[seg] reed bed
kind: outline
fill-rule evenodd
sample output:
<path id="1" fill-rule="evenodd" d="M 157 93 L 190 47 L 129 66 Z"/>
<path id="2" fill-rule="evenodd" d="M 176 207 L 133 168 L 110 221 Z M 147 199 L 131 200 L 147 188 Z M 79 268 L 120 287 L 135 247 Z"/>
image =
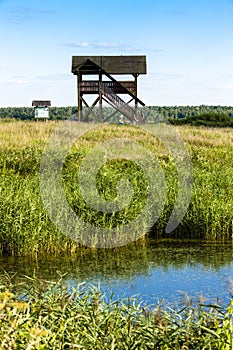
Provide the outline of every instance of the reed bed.
<path id="1" fill-rule="evenodd" d="M 232 334 L 233 330 L 232 321 L 233 299 L 226 309 L 217 305 L 204 305 L 201 300 L 193 305 L 188 297 L 184 298 L 182 309 L 170 309 L 161 303 L 155 306 L 142 305 L 135 299 L 120 300 L 107 299 L 100 289 L 84 283 L 71 290 L 66 289 L 63 279 L 58 276 L 57 282 L 49 282 L 32 277 L 27 277 L 18 284 L 12 281 L 12 276 L 6 275 L 0 275 L 0 350 L 17 349 L 90 349 L 100 350 L 109 349 L 113 350 L 134 349 L 162 349 L 166 350 L 187 349 L 221 349 L 228 350 L 232 349 L 233 343 Z"/>
<path id="2" fill-rule="evenodd" d="M 167 191 L 167 196 L 163 212 L 151 231 L 145 233 L 157 238 L 178 238 L 219 240 L 226 241 L 232 239 L 233 177 L 232 157 L 233 153 L 233 131 L 229 128 L 214 129 L 210 128 L 183 126 L 175 127 L 183 139 L 189 152 L 192 163 L 194 179 L 194 187 L 192 199 L 188 210 L 183 220 L 176 230 L 169 235 L 165 235 L 165 228 L 176 200 L 177 190 L 177 172 L 172 159 L 162 143 L 142 131 L 132 126 L 105 125 L 96 130 L 88 133 L 81 137 L 71 150 L 65 161 L 63 175 L 64 185 L 69 203 L 79 216 L 97 226 L 113 227 L 119 224 L 127 223 L 138 215 L 145 200 L 147 187 L 140 170 L 131 163 L 120 161 L 111 162 L 102 168 L 96 183 L 109 201 L 116 195 L 115 186 L 120 178 L 127 175 L 134 187 L 135 195 L 133 205 L 118 216 L 101 215 L 91 210 L 82 199 L 76 180 L 77 171 L 82 160 L 91 148 L 100 142 L 116 137 L 122 137 L 132 139 L 147 147 L 150 151 L 155 153 L 161 165 L 166 179 Z M 55 228 L 46 211 L 40 196 L 39 185 L 39 169 L 42 152 L 50 135 L 59 122 L 52 121 L 47 123 L 43 123 L 0 120 L 0 220 L 1 224 L 0 239 L 0 253 L 11 255 L 37 255 L 43 253 L 50 253 L 55 254 L 75 252 L 78 248 L 78 244 L 67 237 Z"/>

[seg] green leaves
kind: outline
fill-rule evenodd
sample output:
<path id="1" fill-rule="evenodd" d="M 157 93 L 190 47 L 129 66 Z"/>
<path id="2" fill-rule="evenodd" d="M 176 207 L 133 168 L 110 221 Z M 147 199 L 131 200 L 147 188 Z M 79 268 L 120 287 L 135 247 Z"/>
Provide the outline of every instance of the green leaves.
<path id="1" fill-rule="evenodd" d="M 184 349 L 202 350 L 207 349 L 231 350 L 233 345 L 232 336 L 233 327 L 232 322 L 232 311 L 233 299 L 226 310 L 216 305 L 206 305 L 188 306 L 180 311 L 172 310 L 161 304 L 154 308 L 143 308 L 136 299 L 106 301 L 105 295 L 96 287 L 82 283 L 70 291 L 66 288 L 62 277 L 55 283 L 27 277 L 21 285 L 13 285 L 10 276 L 2 275 L 0 279 L 0 349 L 84 349 L 106 350 L 139 349 L 165 349 L 169 350 Z M 16 293 L 9 292 L 14 289 Z"/>

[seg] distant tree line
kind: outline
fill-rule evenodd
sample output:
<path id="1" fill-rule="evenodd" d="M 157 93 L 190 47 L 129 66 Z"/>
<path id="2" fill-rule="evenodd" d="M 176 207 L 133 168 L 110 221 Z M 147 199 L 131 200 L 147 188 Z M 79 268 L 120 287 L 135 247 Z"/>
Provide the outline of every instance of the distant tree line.
<path id="1" fill-rule="evenodd" d="M 22 120 L 32 120 L 35 118 L 34 115 L 34 108 L 32 107 L 9 107 L 5 108 L 0 108 L 0 118 L 12 118 Z M 51 107 L 49 113 L 49 115 L 50 119 L 55 120 L 67 119 L 77 114 L 77 107 L 73 106 L 70 106 L 66 107 Z"/>
<path id="2" fill-rule="evenodd" d="M 186 124 L 196 126 L 220 127 L 233 127 L 233 118 L 228 116 L 229 115 L 224 114 L 209 112 L 211 113 L 205 113 L 186 118 L 174 119 L 169 119 L 170 123 L 174 125 L 182 125 Z"/>
<path id="3" fill-rule="evenodd" d="M 229 117 L 233 117 L 233 107 L 229 106 L 215 106 L 201 105 L 199 106 L 151 106 L 143 108 L 147 121 L 152 121 L 156 119 L 177 119 L 188 118 L 200 115 L 212 113 L 217 114 L 225 115 Z"/>
<path id="4" fill-rule="evenodd" d="M 233 107 L 227 106 L 213 106 L 202 105 L 198 106 L 151 106 L 138 108 L 144 115 L 146 122 L 152 123 L 160 121 L 167 120 L 174 124 L 182 124 L 203 125 L 203 123 L 207 125 L 226 124 L 226 126 L 232 126 L 233 111 Z M 0 108 L 0 118 L 11 118 L 23 120 L 34 120 L 34 109 L 31 107 L 9 107 L 7 108 Z M 77 106 L 69 106 L 67 107 L 51 107 L 49 115 L 51 120 L 62 120 L 70 118 L 77 118 Z M 93 111 L 94 113 L 89 116 L 89 121 L 94 121 L 98 120 L 98 114 L 99 112 L 96 106 Z M 115 110 L 111 107 L 103 107 L 103 113 L 104 117 L 111 115 Z M 120 114 L 118 111 L 110 120 L 114 122 L 118 120 Z"/>

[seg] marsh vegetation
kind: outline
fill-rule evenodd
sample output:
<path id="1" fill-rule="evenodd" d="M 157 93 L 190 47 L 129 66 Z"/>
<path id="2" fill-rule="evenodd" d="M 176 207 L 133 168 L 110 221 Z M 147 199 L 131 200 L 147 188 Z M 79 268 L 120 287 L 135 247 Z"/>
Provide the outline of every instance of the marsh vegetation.
<path id="1" fill-rule="evenodd" d="M 124 223 L 137 215 L 146 196 L 146 182 L 143 180 L 141 170 L 131 164 L 121 160 L 110 162 L 103 167 L 99 175 L 99 187 L 105 190 L 106 199 L 112 198 L 115 194 L 115 185 L 122 176 L 130 176 L 134 186 L 135 194 L 133 205 L 117 216 L 101 215 L 88 208 L 82 198 L 75 180 L 81 161 L 93 146 L 112 137 L 123 137 L 130 138 L 142 144 L 155 154 L 160 163 L 166 178 L 167 196 L 163 212 L 159 219 L 150 231 L 146 233 L 157 239 L 166 238 L 204 239 L 228 241 L 232 239 L 233 178 L 232 158 L 233 154 L 233 132 L 231 128 L 218 129 L 183 126 L 176 127 L 183 139 L 190 155 L 193 169 L 194 183 L 192 199 L 188 210 L 182 222 L 171 236 L 166 236 L 164 229 L 173 209 L 177 193 L 177 173 L 174 163 L 165 147 L 153 137 L 132 126 L 103 125 L 99 128 L 83 135 L 69 152 L 64 165 L 63 179 L 68 201 L 77 213 L 97 225 L 115 225 Z M 10 122 L 0 121 L 0 168 L 1 172 L 0 195 L 0 220 L 1 224 L 0 243 L 1 254 L 16 255 L 35 255 L 43 253 L 72 253 L 78 249 L 78 244 L 65 236 L 55 228 L 46 211 L 40 196 L 39 185 L 39 174 L 41 155 L 48 139 L 58 122 L 41 123 L 16 121 Z M 78 127 L 83 128 L 81 123 Z"/>
<path id="2" fill-rule="evenodd" d="M 168 310 L 160 304 L 152 306 L 143 306 L 136 299 L 118 300 L 107 301 L 104 294 L 97 288 L 89 285 L 82 284 L 71 290 L 67 290 L 59 276 L 57 282 L 50 282 L 28 277 L 19 285 L 12 283 L 10 276 L 6 275 L 0 275 L 0 331 L 1 349 L 74 349 L 78 348 L 89 349 L 167 349 L 223 349 L 227 350 L 232 348 L 232 300 L 225 309 L 217 304 L 210 305 L 204 304 L 201 299 L 198 304 L 193 305 L 188 298 L 184 299 L 183 306 L 180 310 Z"/>
<path id="3" fill-rule="evenodd" d="M 123 224 L 138 215 L 147 195 L 147 184 L 140 169 L 131 162 L 114 160 L 104 164 L 97 178 L 97 187 L 107 200 L 114 199 L 116 183 L 124 176 L 130 179 L 134 189 L 133 205 L 117 216 L 101 215 L 87 206 L 81 195 L 76 178 L 82 160 L 95 145 L 113 137 L 130 138 L 146 147 L 156 155 L 166 178 L 167 196 L 163 211 L 158 221 L 141 239 L 128 247 L 111 250 L 91 250 L 81 246 L 58 230 L 51 221 L 41 199 L 39 185 L 41 156 L 50 136 L 59 123 L 55 121 L 44 123 L 0 120 L 0 217 L 1 227 L 0 236 L 1 268 L 10 272 L 0 276 L 0 349 L 61 349 L 65 348 L 110 349 L 232 349 L 232 300 L 226 307 L 217 303 L 207 304 L 201 297 L 194 305 L 188 296 L 184 298 L 182 307 L 174 310 L 160 304 L 150 306 L 137 299 L 111 298 L 96 287 L 85 283 L 70 287 L 61 275 L 71 269 L 76 278 L 85 279 L 84 266 L 89 267 L 87 274 L 94 277 L 101 272 L 113 276 L 120 276 L 125 281 L 134 274 L 147 274 L 152 265 L 167 270 L 171 267 L 176 270 L 186 266 L 187 257 L 190 257 L 188 264 L 217 270 L 226 265 L 232 265 L 232 245 L 233 171 L 232 165 L 233 131 L 229 128 L 213 128 L 182 126 L 175 127 L 184 141 L 192 162 L 194 181 L 192 200 L 183 221 L 171 235 L 167 235 L 164 230 L 177 197 L 177 171 L 172 158 L 164 146 L 155 138 L 132 126 L 104 125 L 83 135 L 73 146 L 65 159 L 62 176 L 67 199 L 76 214 L 95 225 L 115 226 Z M 202 244 L 203 261 L 199 254 L 192 254 L 197 240 L 213 242 L 210 246 Z M 179 244 L 168 249 L 163 246 L 163 242 L 178 240 Z M 156 243 L 156 252 L 150 248 L 151 237 Z M 33 275 L 32 269 L 42 275 L 41 280 Z M 183 252 L 188 240 L 192 244 Z M 45 260 L 51 265 L 42 265 Z M 18 269 L 19 276 L 14 273 Z M 59 274 L 54 270 L 62 270 Z"/>

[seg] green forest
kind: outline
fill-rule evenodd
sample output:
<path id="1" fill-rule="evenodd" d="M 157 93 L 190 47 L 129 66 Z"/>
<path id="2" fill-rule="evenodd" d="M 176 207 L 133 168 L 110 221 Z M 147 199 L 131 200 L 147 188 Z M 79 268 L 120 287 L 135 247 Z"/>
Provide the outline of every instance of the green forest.
<path id="1" fill-rule="evenodd" d="M 141 107 L 140 110 L 144 114 L 146 123 L 155 123 L 159 121 L 167 120 L 173 124 L 177 125 L 186 124 L 192 125 L 218 126 L 226 126 L 233 127 L 233 107 L 229 106 L 213 106 L 201 105 L 199 106 L 151 106 Z M 33 107 L 8 107 L 6 108 L 0 108 L 0 118 L 8 119 L 29 120 L 34 120 L 34 111 Z M 64 120 L 70 118 L 77 118 L 77 106 L 68 106 L 66 107 L 51 107 L 49 116 L 51 120 Z M 93 113 L 89 117 L 89 121 L 97 121 L 99 111 L 97 107 L 93 109 Z M 104 120 L 105 117 L 114 113 L 114 109 L 111 107 L 104 107 L 103 110 Z M 117 111 L 109 121 L 113 122 L 117 122 L 120 115 Z"/>

